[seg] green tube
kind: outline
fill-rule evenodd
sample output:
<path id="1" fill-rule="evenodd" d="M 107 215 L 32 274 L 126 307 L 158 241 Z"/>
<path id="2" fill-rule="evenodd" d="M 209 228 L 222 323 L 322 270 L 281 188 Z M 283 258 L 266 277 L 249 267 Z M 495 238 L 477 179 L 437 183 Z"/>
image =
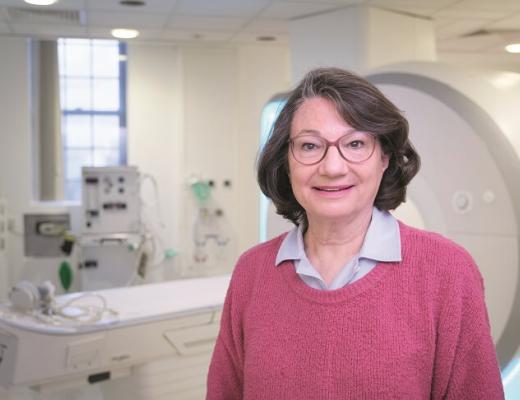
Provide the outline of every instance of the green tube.
<path id="1" fill-rule="evenodd" d="M 59 273 L 58 271 L 59 275 L 60 282 L 62 286 L 65 291 L 68 291 L 71 286 L 73 279 L 73 272 L 68 261 L 64 261 L 60 264 Z"/>

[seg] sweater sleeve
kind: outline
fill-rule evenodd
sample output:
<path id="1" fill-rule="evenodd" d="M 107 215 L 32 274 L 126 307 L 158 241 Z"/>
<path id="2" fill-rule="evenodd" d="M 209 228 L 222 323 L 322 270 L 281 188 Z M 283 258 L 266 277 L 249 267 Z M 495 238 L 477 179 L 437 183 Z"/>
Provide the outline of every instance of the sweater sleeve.
<path id="1" fill-rule="evenodd" d="M 496 353 L 490 331 L 489 321 L 484 298 L 484 291 L 483 280 L 477 267 L 469 255 L 465 254 L 457 260 L 456 277 L 449 280 L 449 288 L 445 294 L 447 299 L 442 310 L 438 327 L 434 378 L 432 392 L 432 399 L 461 400 L 497 400 L 504 399 L 504 395 Z"/>
<path id="2" fill-rule="evenodd" d="M 489 335 L 484 333 L 476 337 L 471 346 L 464 354 L 457 358 L 454 367 L 450 381 L 446 398 L 448 400 L 470 399 L 473 400 L 483 399 L 490 400 L 497 400 L 504 399 L 504 395 L 500 375 L 493 344 Z"/>
<path id="3" fill-rule="evenodd" d="M 237 400 L 242 398 L 243 378 L 243 343 L 241 306 L 239 307 L 241 299 L 237 297 L 239 283 L 235 269 L 226 297 L 221 318 L 219 335 L 218 335 L 209 369 L 207 383 L 207 400 Z"/>

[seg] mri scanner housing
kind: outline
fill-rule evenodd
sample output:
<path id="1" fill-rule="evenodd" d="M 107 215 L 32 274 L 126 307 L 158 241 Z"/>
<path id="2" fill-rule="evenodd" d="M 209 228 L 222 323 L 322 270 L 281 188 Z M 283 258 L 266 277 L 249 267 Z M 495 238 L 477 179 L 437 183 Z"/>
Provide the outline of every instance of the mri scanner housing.
<path id="1" fill-rule="evenodd" d="M 520 114 L 517 109 L 520 99 L 520 74 L 486 71 L 471 72 L 436 63 L 422 62 L 394 65 L 374 72 L 366 77 L 403 111 L 410 124 L 410 136 L 422 159 L 422 168 L 408 188 L 407 202 L 394 211 L 397 217 L 412 225 L 441 233 L 465 247 L 476 259 L 485 281 L 486 298 L 494 340 L 502 370 L 514 372 L 520 339 L 519 231 L 520 219 L 520 188 L 518 184 L 520 173 Z M 261 202 L 261 235 L 264 240 L 292 227 L 277 214 L 272 204 L 263 198 Z M 280 110 L 283 103 L 283 96 L 274 96 L 270 104 Z M 267 140 L 268 130 L 263 130 L 262 144 Z"/>

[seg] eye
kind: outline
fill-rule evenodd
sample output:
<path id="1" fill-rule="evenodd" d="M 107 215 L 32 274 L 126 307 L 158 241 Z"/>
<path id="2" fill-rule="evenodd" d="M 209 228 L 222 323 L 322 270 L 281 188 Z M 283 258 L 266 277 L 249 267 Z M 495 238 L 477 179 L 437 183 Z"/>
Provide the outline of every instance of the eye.
<path id="1" fill-rule="evenodd" d="M 348 143 L 348 147 L 349 147 L 353 149 L 357 149 L 363 147 L 365 145 L 364 141 L 360 140 L 355 140 Z"/>
<path id="2" fill-rule="evenodd" d="M 301 152 L 314 152 L 318 151 L 322 149 L 323 145 L 319 139 L 306 137 L 299 137 L 294 141 L 295 149 Z"/>
<path id="3" fill-rule="evenodd" d="M 359 139 L 353 139 L 345 141 L 342 143 L 342 147 L 347 150 L 359 150 L 365 147 L 367 143 L 363 140 Z"/>
<path id="4" fill-rule="evenodd" d="M 360 132 L 349 135 L 345 136 L 341 141 L 341 147 L 347 151 L 354 151 L 366 149 L 371 147 L 371 137 L 366 134 Z"/>
<path id="5" fill-rule="evenodd" d="M 300 148 L 305 151 L 311 151 L 316 149 L 317 147 L 315 143 L 313 143 L 305 142 L 300 145 Z"/>

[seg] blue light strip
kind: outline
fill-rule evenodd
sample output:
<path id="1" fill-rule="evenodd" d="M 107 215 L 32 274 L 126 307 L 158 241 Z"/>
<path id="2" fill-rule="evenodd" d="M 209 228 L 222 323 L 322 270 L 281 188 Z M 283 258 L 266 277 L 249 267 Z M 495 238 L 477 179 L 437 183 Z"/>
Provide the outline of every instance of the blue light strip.
<path id="1" fill-rule="evenodd" d="M 283 95 L 275 95 L 264 107 L 261 114 L 261 125 L 260 148 L 260 152 L 267 142 L 272 132 L 273 126 L 275 121 L 286 102 L 286 97 Z M 259 241 L 263 242 L 267 240 L 267 214 L 270 200 L 262 193 L 260 194 L 259 227 Z"/>
<path id="2" fill-rule="evenodd" d="M 514 358 L 513 358 L 506 368 L 502 372 L 502 381 L 504 386 L 505 396 L 505 400 L 515 400 L 520 399 L 520 355 L 516 354 L 518 355 Z"/>

